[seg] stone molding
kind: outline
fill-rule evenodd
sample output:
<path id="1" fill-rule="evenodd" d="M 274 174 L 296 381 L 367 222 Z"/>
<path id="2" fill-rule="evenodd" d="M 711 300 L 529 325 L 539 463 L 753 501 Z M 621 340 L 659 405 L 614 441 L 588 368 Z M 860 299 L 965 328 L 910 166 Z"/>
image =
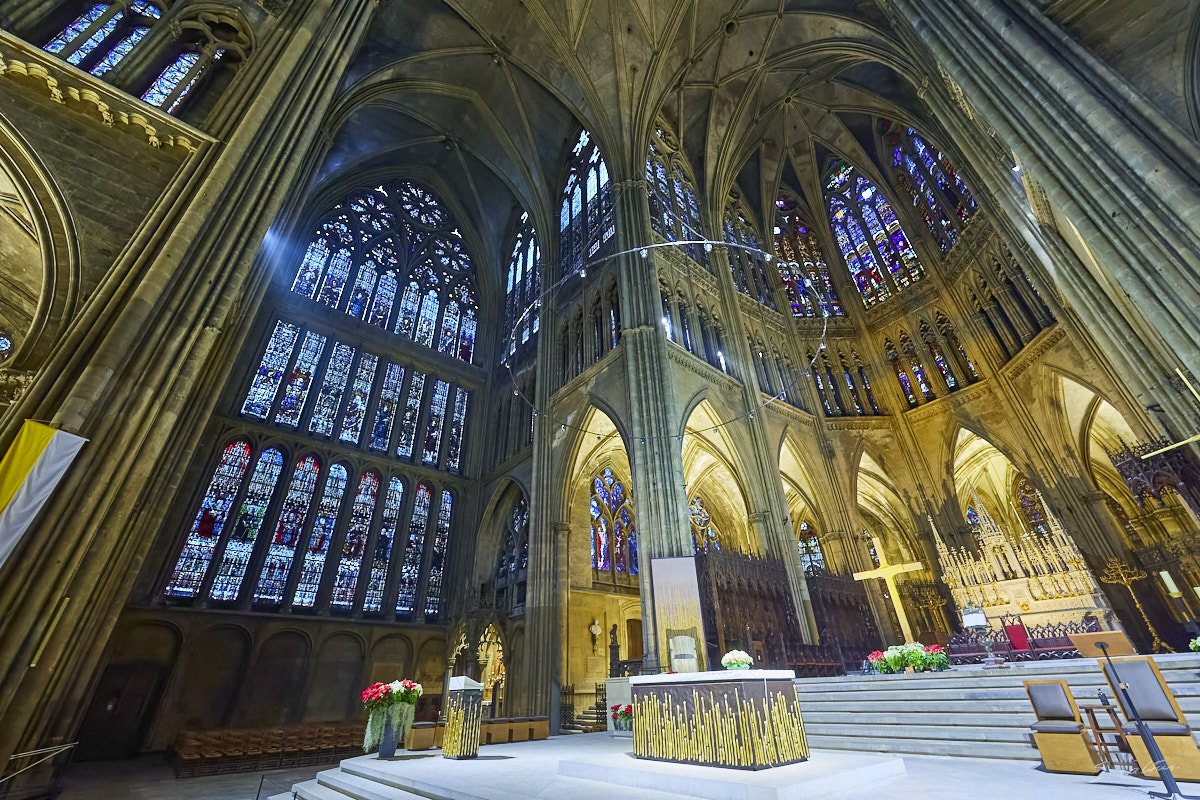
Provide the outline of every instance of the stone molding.
<path id="1" fill-rule="evenodd" d="M 999 368 L 1008 380 L 1014 380 L 1036 362 L 1052 348 L 1062 342 L 1066 337 L 1066 329 L 1058 322 L 1041 331 L 1013 358 Z"/>
<path id="2" fill-rule="evenodd" d="M 53 102 L 63 105 L 68 110 L 88 117 L 110 128 L 118 124 L 139 129 L 146 143 L 152 148 L 179 147 L 192 154 L 215 139 L 161 110 L 127 94 L 31 45 L 5 31 L 0 30 L 0 77 L 27 84 L 32 83 L 43 89 Z"/>
<path id="3" fill-rule="evenodd" d="M 728 391 L 740 392 L 743 387 L 740 382 L 694 355 L 675 342 L 668 342 L 667 352 L 669 359 L 704 379 L 719 384 L 723 384 Z"/>

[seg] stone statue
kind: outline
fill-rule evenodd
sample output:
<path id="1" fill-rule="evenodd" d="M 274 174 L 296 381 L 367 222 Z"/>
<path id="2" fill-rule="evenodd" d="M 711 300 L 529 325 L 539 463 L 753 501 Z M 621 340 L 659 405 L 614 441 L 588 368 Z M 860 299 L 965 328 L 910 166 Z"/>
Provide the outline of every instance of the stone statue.
<path id="1" fill-rule="evenodd" d="M 599 637 L 603 631 L 602 627 L 599 624 L 598 619 L 594 619 L 588 629 L 592 637 L 593 655 L 599 655 Z"/>

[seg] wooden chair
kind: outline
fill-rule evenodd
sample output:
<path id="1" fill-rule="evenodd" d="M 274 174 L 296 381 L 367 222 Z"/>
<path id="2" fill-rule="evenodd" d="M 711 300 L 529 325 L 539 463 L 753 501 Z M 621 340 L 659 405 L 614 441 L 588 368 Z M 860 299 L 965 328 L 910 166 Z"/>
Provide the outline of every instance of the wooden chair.
<path id="1" fill-rule="evenodd" d="M 437 727 L 434 722 L 414 722 L 406 738 L 404 745 L 405 749 L 410 751 L 427 750 L 434 747 Z"/>
<path id="2" fill-rule="evenodd" d="M 501 718 L 483 720 L 481 731 L 481 744 L 487 744 L 508 743 L 510 735 L 510 720 Z"/>
<path id="3" fill-rule="evenodd" d="M 512 718 L 510 728 L 510 737 L 509 741 L 516 742 L 528 741 L 531 737 L 531 719 L 527 718 Z"/>
<path id="4" fill-rule="evenodd" d="M 532 740 L 542 740 L 548 738 L 549 734 L 549 716 L 539 716 L 531 718 L 530 727 L 530 734 L 529 738 Z"/>
<path id="5" fill-rule="evenodd" d="M 1158 771 L 1138 731 L 1132 709 L 1128 708 L 1113 668 L 1125 685 L 1132 701 L 1175 777 L 1182 781 L 1200 781 L 1200 752 L 1192 736 L 1190 727 L 1154 661 L 1148 656 L 1113 658 L 1111 667 L 1106 661 L 1099 661 L 1113 694 L 1120 705 L 1127 722 L 1121 728 L 1144 776 L 1159 779 Z"/>
<path id="6" fill-rule="evenodd" d="M 1043 680 L 1039 681 L 1025 681 L 1024 685 L 1038 719 L 1031 727 L 1035 744 L 1041 757 L 1044 768 L 1049 772 L 1095 775 L 1099 773 L 1099 759 L 1093 745 L 1084 730 L 1082 719 L 1065 680 Z"/>

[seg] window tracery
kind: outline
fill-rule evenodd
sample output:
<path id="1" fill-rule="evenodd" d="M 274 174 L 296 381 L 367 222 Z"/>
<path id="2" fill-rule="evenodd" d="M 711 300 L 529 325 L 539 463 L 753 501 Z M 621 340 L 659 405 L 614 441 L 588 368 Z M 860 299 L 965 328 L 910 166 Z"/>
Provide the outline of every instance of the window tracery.
<path id="1" fill-rule="evenodd" d="M 803 568 L 810 575 L 818 574 L 825 571 L 826 563 L 815 527 L 806 521 L 802 521 L 799 526 L 799 535 L 797 544 Z"/>
<path id="2" fill-rule="evenodd" d="M 102 76 L 118 65 L 146 35 L 154 24 L 161 18 L 162 12 L 158 6 L 143 0 L 132 0 L 131 2 L 94 3 L 45 45 L 45 50 L 96 76 Z"/>
<path id="3" fill-rule="evenodd" d="M 580 134 L 569 158 L 567 177 L 560 214 L 560 277 L 581 272 L 585 265 L 609 253 L 615 232 L 612 189 L 607 165 L 597 145 L 585 129 Z"/>
<path id="4" fill-rule="evenodd" d="M 701 496 L 696 493 L 689 502 L 689 516 L 695 552 L 705 552 L 711 549 L 718 550 L 722 549 L 719 535 Z"/>
<path id="5" fill-rule="evenodd" d="M 540 249 L 537 238 L 527 214 L 522 214 L 520 225 L 509 263 L 507 279 L 505 305 L 505 335 L 509 337 L 507 347 L 502 350 L 502 363 L 507 364 L 516 357 L 518 350 L 523 353 L 530 352 L 535 345 L 540 325 L 540 313 L 537 307 L 531 308 L 540 296 Z"/>
<path id="6" fill-rule="evenodd" d="M 957 241 L 962 227 L 977 210 L 975 198 L 947 156 L 926 142 L 911 128 L 899 128 L 888 137 L 898 183 L 927 227 L 942 253 L 947 253 Z"/>
<path id="7" fill-rule="evenodd" d="M 638 572 L 636 519 L 632 497 L 627 491 L 624 483 L 616 477 L 611 469 L 607 468 L 592 479 L 592 494 L 590 503 L 592 566 L 595 573 L 609 573 L 610 580 L 615 580 L 617 575 L 637 576 Z"/>
<path id="8" fill-rule="evenodd" d="M 1049 533 L 1049 528 L 1046 511 L 1041 497 L 1025 477 L 1018 477 L 1014 485 L 1013 494 L 1022 514 L 1028 532 L 1039 535 Z"/>
<path id="9" fill-rule="evenodd" d="M 800 215 L 797 200 L 789 194 L 781 193 L 776 199 L 775 248 L 781 280 L 791 306 L 792 315 L 797 317 L 828 316 L 844 316 L 844 310 L 832 283 L 823 250 L 813 229 Z"/>
<path id="10" fill-rule="evenodd" d="M 671 137 L 660 127 L 651 141 L 646 166 L 646 176 L 649 187 L 649 203 L 651 226 L 657 234 L 670 242 L 703 240 L 707 238 L 700 216 L 695 188 L 682 154 L 677 150 Z M 711 270 L 706 250 L 700 244 L 686 244 L 681 247 L 689 259 Z"/>
<path id="11" fill-rule="evenodd" d="M 461 235 L 442 202 L 429 190 L 413 182 L 385 181 L 372 188 L 352 192 L 315 226 L 313 237 L 292 281 L 291 291 L 467 363 L 473 361 L 479 312 L 475 288 L 474 267 Z"/>
<path id="12" fill-rule="evenodd" d="M 893 287 L 900 292 L 923 277 L 923 268 L 891 205 L 871 180 L 860 174 L 856 168 L 844 162 L 834 162 L 826 180 L 826 199 L 835 240 L 866 308 L 889 298 Z"/>
<path id="13" fill-rule="evenodd" d="M 740 196 L 735 192 L 731 196 L 727 205 L 724 224 L 724 239 L 730 246 L 726 250 L 735 286 L 742 292 L 770 308 L 775 310 L 774 282 L 769 276 L 766 261 L 762 253 L 759 239 L 743 205 Z"/>

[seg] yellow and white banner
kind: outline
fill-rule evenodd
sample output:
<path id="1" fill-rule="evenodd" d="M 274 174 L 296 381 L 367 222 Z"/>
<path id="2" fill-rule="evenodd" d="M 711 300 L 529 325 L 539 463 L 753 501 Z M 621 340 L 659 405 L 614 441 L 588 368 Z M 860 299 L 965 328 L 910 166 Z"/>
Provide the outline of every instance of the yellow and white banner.
<path id="1" fill-rule="evenodd" d="M 32 420 L 26 420 L 11 447 L 0 462 L 0 565 L 2 565 L 32 523 L 87 439 L 71 434 Z"/>

